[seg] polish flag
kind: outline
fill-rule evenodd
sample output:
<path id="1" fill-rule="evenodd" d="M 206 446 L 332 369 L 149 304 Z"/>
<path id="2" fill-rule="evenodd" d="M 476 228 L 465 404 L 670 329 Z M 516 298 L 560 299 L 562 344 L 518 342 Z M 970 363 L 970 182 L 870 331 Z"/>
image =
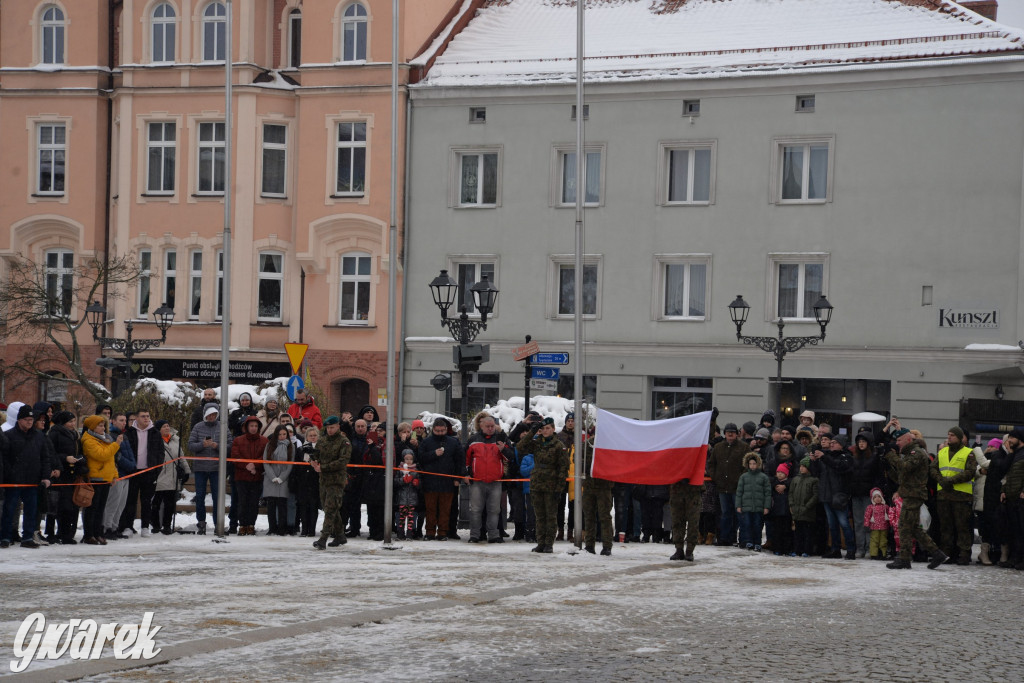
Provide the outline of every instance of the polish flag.
<path id="1" fill-rule="evenodd" d="M 654 485 L 672 484 L 684 478 L 695 484 L 703 484 L 711 417 L 710 411 L 683 417 L 664 420 L 644 421 L 629 419 L 598 409 L 596 437 L 591 472 L 592 477 L 623 483 Z"/>

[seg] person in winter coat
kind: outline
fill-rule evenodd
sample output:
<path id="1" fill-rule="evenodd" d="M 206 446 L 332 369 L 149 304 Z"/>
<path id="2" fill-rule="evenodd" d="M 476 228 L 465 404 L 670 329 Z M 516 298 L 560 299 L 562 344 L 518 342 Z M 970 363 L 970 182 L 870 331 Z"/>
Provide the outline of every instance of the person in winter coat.
<path id="1" fill-rule="evenodd" d="M 482 542 L 481 529 L 486 527 L 486 540 L 490 543 L 503 543 L 498 526 L 500 513 L 503 469 L 504 463 L 514 458 L 506 436 L 498 427 L 496 421 L 491 415 L 481 412 L 474 419 L 476 431 L 467 444 L 466 453 L 466 477 L 464 483 L 470 489 L 470 543 Z"/>
<path id="2" fill-rule="evenodd" d="M 424 540 L 448 540 L 451 503 L 455 491 L 454 476 L 464 476 L 464 466 L 465 458 L 462 447 L 457 438 L 448 435 L 449 423 L 444 417 L 437 417 L 434 421 L 431 434 L 421 441 L 417 456 L 417 462 L 421 471 L 421 487 L 426 505 L 426 526 L 424 536 Z"/>
<path id="3" fill-rule="evenodd" d="M 248 417 L 253 416 L 257 416 L 258 408 L 253 402 L 252 395 L 244 391 L 238 398 L 239 407 L 234 410 L 230 411 L 228 418 L 228 425 L 230 433 L 234 437 L 240 436 L 243 432 L 243 424 Z"/>
<path id="4" fill-rule="evenodd" d="M 259 410 L 255 416 L 259 419 L 262 425 L 261 434 L 265 437 L 269 437 L 281 423 L 281 418 L 282 414 L 288 414 L 280 410 L 278 399 L 271 397 L 266 400 L 265 407 Z"/>
<path id="5" fill-rule="evenodd" d="M 295 400 L 288 408 L 288 414 L 291 415 L 294 421 L 298 422 L 305 418 L 310 419 L 315 427 L 322 428 L 324 424 L 321 412 L 318 406 L 315 404 L 313 396 L 304 390 L 299 389 L 295 391 Z"/>
<path id="6" fill-rule="evenodd" d="M 808 558 L 813 548 L 813 530 L 817 517 L 817 507 L 819 502 L 818 491 L 818 480 L 811 475 L 811 458 L 807 456 L 800 461 L 799 474 L 791 479 L 788 492 L 788 501 L 791 515 L 794 521 L 794 553 L 804 558 Z"/>
<path id="7" fill-rule="evenodd" d="M 159 470 L 150 468 L 163 462 L 164 442 L 147 409 L 140 409 L 131 425 L 127 429 L 125 435 L 136 457 L 136 472 L 129 480 L 128 496 L 120 519 L 119 530 L 133 529 L 136 509 L 140 510 L 141 526 L 140 536 L 149 536 L 151 526 L 155 526 L 150 516 L 155 485 Z"/>
<path id="8" fill-rule="evenodd" d="M 102 520 L 104 536 L 108 541 L 129 538 L 124 532 L 131 524 L 122 529 L 121 524 L 122 516 L 125 508 L 132 478 L 127 478 L 137 470 L 137 460 L 130 441 L 127 437 L 127 417 L 124 412 L 111 413 L 108 422 L 107 433 L 115 440 L 119 435 L 126 434 L 115 457 L 115 465 L 117 469 L 117 478 L 110 484 Z"/>
<path id="9" fill-rule="evenodd" d="M 364 469 L 364 478 L 361 494 L 367 510 L 368 540 L 377 541 L 384 541 L 384 508 L 386 479 L 389 475 L 385 468 L 386 439 L 394 437 L 387 433 L 386 425 L 385 430 L 381 432 L 377 432 L 378 436 L 373 442 L 368 440 L 363 453 L 363 464 L 370 466 Z"/>
<path id="10" fill-rule="evenodd" d="M 1013 567 L 1018 570 L 1024 570 L 1024 430 L 1014 429 L 1007 438 L 1007 447 L 1012 450 L 1011 462 L 1002 487 L 1000 499 L 1005 505 L 1008 525 L 1007 538 L 1009 549 L 1008 561 L 998 563 L 1002 567 Z"/>
<path id="11" fill-rule="evenodd" d="M 208 485 L 211 490 L 215 507 L 218 498 L 219 486 L 218 467 L 220 432 L 220 408 L 215 404 L 208 404 L 204 410 L 204 419 L 193 426 L 187 446 L 195 458 L 205 458 L 194 460 L 193 472 L 195 487 L 195 506 L 197 522 L 197 533 L 203 536 L 206 532 L 206 512 L 205 499 Z M 227 448 L 229 453 L 233 439 L 229 429 L 227 436 Z M 220 511 L 214 510 L 215 518 L 219 517 Z"/>
<path id="12" fill-rule="evenodd" d="M 231 503 L 238 509 L 238 536 L 255 535 L 255 526 L 258 515 L 260 490 L 264 480 L 264 462 L 235 462 L 228 465 L 234 470 L 234 493 L 238 498 Z M 260 461 L 265 459 L 268 440 L 262 433 L 262 423 L 257 416 L 247 416 L 242 423 L 242 434 L 232 440 L 231 459 Z"/>
<path id="13" fill-rule="evenodd" d="M 158 472 L 152 504 L 151 518 L 153 522 L 153 532 L 171 536 L 174 532 L 173 520 L 180 491 L 191 472 L 188 462 L 183 456 L 179 434 L 166 420 L 157 420 L 153 425 L 161 436 L 163 444 L 163 466 Z"/>
<path id="14" fill-rule="evenodd" d="M 737 483 L 735 502 L 740 524 L 740 545 L 748 550 L 760 552 L 761 548 L 763 518 L 771 511 L 772 491 L 770 480 L 761 470 L 761 457 L 752 451 L 744 456 L 743 463 L 746 470 L 740 477 Z"/>
<path id="15" fill-rule="evenodd" d="M 203 421 L 205 409 L 208 404 L 218 404 L 217 393 L 217 389 L 213 388 L 205 388 L 202 393 L 202 397 L 199 405 L 193 410 L 189 425 L 193 426 L 199 422 Z M 97 414 L 100 414 L 100 406 L 97 406 Z"/>
<path id="16" fill-rule="evenodd" d="M 31 407 L 21 404 L 17 411 L 9 410 L 8 423 L 13 423 L 13 428 L 6 430 L 7 450 L 3 460 L 3 482 L 7 484 L 22 485 L 22 487 L 6 489 L 0 533 L 0 547 L 8 547 L 13 541 L 16 529 L 18 504 L 22 504 L 22 525 L 21 546 L 29 548 L 41 547 L 33 538 L 37 526 L 38 486 L 49 487 L 53 469 L 52 448 L 50 443 L 42 432 L 34 428 L 35 418 Z"/>
<path id="17" fill-rule="evenodd" d="M 777 467 L 772 487 L 772 503 L 769 515 L 773 522 L 769 529 L 770 538 L 774 555 L 793 555 L 793 546 L 792 517 L 790 511 L 788 497 L 790 463 L 782 463 Z"/>
<path id="18" fill-rule="evenodd" d="M 850 489 L 852 513 L 855 522 L 863 519 L 866 509 L 872 502 L 872 490 L 882 485 L 882 471 L 880 459 L 875 452 L 873 435 L 868 431 L 862 431 L 856 436 L 851 454 L 851 464 Z M 869 550 L 869 537 L 868 528 L 856 523 L 855 530 L 857 557 L 865 557 Z"/>
<path id="19" fill-rule="evenodd" d="M 315 537 L 317 516 L 319 505 L 319 475 L 309 463 L 320 459 L 317 447 L 320 437 L 320 431 L 314 426 L 309 426 L 304 433 L 305 440 L 300 449 L 301 461 L 308 464 L 294 467 L 289 479 L 290 489 L 295 492 L 296 502 L 296 521 L 301 536 L 308 537 Z"/>
<path id="20" fill-rule="evenodd" d="M 738 429 L 735 423 L 727 423 L 723 429 L 725 438 L 713 447 L 707 468 L 707 474 L 718 490 L 722 515 L 719 525 L 719 546 L 731 546 L 735 543 L 737 524 L 735 495 L 738 481 L 744 470 L 744 456 L 749 450 L 749 446 L 738 438 Z"/>
<path id="21" fill-rule="evenodd" d="M 665 485 L 634 485 L 633 490 L 633 495 L 640 502 L 642 535 L 641 542 L 646 543 L 650 542 L 659 543 L 663 541 L 665 531 L 663 527 L 663 510 L 665 505 L 669 500 L 670 495 L 669 486 Z"/>
<path id="22" fill-rule="evenodd" d="M 526 488 L 529 483 L 513 481 L 505 482 L 505 490 L 507 494 L 510 509 L 509 518 L 515 525 L 515 531 L 512 538 L 513 541 L 526 540 L 527 521 Z M 528 478 L 528 475 L 520 471 L 520 463 L 523 456 L 514 447 L 524 433 L 529 431 L 530 425 L 533 421 L 542 421 L 541 415 L 532 410 L 525 416 L 523 421 L 514 426 L 509 435 L 509 443 L 513 445 L 514 460 L 510 468 L 513 478 L 517 479 Z M 535 526 L 531 524 L 529 529 L 533 530 Z M 535 542 L 535 538 L 531 538 L 531 542 Z"/>
<path id="23" fill-rule="evenodd" d="M 71 545 L 78 543 L 75 539 L 79 509 L 73 502 L 74 486 L 69 486 L 79 478 L 88 476 L 87 464 L 79 449 L 79 437 L 77 433 L 77 420 L 73 412 L 61 411 L 55 415 L 52 425 L 47 435 L 61 464 L 61 473 L 58 483 L 66 485 L 57 487 L 58 494 L 57 513 L 58 518 L 57 536 L 60 543 Z"/>
<path id="24" fill-rule="evenodd" d="M 287 481 L 293 468 L 292 463 L 295 459 L 295 447 L 286 428 L 281 426 L 266 443 L 263 458 L 266 462 L 263 468 L 263 496 L 266 504 L 269 529 L 268 535 L 288 536 L 287 511 L 288 485 Z"/>
<path id="25" fill-rule="evenodd" d="M 412 537 L 415 529 L 415 511 L 420 495 L 420 480 L 415 461 L 415 452 L 409 448 L 405 448 L 401 454 L 403 462 L 394 476 L 394 496 L 398 506 L 398 529 L 397 536 L 401 540 Z"/>
<path id="26" fill-rule="evenodd" d="M 363 485 L 367 478 L 367 471 L 363 468 L 351 468 L 348 474 L 346 487 L 344 493 L 344 505 L 342 513 L 346 523 L 346 537 L 360 537 L 362 518 L 361 513 Z M 347 436 L 351 445 L 351 452 L 350 465 L 365 465 L 364 459 L 366 451 L 370 443 L 369 423 L 361 418 L 353 422 L 351 434 Z"/>
<path id="27" fill-rule="evenodd" d="M 530 493 L 535 510 L 537 529 L 536 533 L 538 544 L 531 552 L 553 553 L 553 543 L 555 539 L 558 495 L 568 475 L 569 467 L 569 455 L 560 441 L 556 439 L 553 419 L 548 417 L 539 425 L 531 426 L 531 431 L 523 435 L 517 446 L 519 452 L 533 455 L 533 468 L 530 475 Z"/>
<path id="28" fill-rule="evenodd" d="M 899 535 L 901 539 L 899 557 L 885 566 L 890 569 L 911 569 L 911 542 L 916 540 L 922 548 L 932 555 L 927 568 L 935 569 L 948 559 L 920 525 L 920 508 L 927 500 L 930 460 L 923 441 L 893 419 L 895 443 L 900 452 L 889 450 L 883 458 L 895 471 L 899 484 L 898 491 L 903 500 L 898 526 Z"/>
<path id="29" fill-rule="evenodd" d="M 852 457 L 846 449 L 842 435 L 831 439 L 822 438 L 820 447 L 813 450 L 811 455 L 812 463 L 818 462 L 819 488 L 819 496 L 824 506 L 830 533 L 831 549 L 823 553 L 823 557 L 837 559 L 842 557 L 840 531 L 847 550 L 846 560 L 856 560 L 856 543 L 854 533 L 849 520 L 850 494 L 850 482 L 852 470 Z M 821 450 L 827 442 L 829 450 Z"/>
<path id="30" fill-rule="evenodd" d="M 81 438 L 81 448 L 87 462 L 90 476 L 89 481 L 94 484 L 94 493 L 92 505 L 84 510 L 84 543 L 92 545 L 107 545 L 103 533 L 103 512 L 109 488 L 109 483 L 115 479 L 117 475 L 115 460 L 116 455 L 124 438 L 124 434 L 118 435 L 114 441 L 107 432 L 107 420 L 103 417 L 94 415 L 84 419 L 85 432 Z"/>
<path id="31" fill-rule="evenodd" d="M 317 443 L 315 454 L 320 457 L 311 460 L 313 469 L 319 474 L 321 505 L 324 511 L 324 523 L 319 539 L 312 544 L 316 550 L 325 550 L 328 545 L 327 538 L 333 537 L 329 545 L 333 547 L 346 543 L 345 523 L 342 516 L 343 496 L 347 481 L 347 469 L 352 453 L 352 446 L 348 437 L 342 432 L 339 417 L 331 415 L 325 421 L 325 434 Z"/>
<path id="32" fill-rule="evenodd" d="M 574 488 L 569 486 L 568 480 L 563 492 L 560 496 L 558 505 L 556 541 L 565 541 L 566 503 L 568 499 L 568 513 L 569 541 L 573 543 L 573 526 L 575 502 L 573 498 L 574 494 Z M 570 454 L 574 443 L 575 412 L 569 411 L 566 415 L 562 429 L 555 434 Z M 665 497 L 667 502 L 667 487 Z"/>
<path id="33" fill-rule="evenodd" d="M 889 510 L 885 502 L 881 489 L 875 487 L 871 492 L 871 502 L 865 510 L 863 518 L 863 527 L 869 531 L 870 540 L 869 547 L 871 559 L 876 560 L 884 560 L 888 551 Z"/>
<path id="34" fill-rule="evenodd" d="M 594 435 L 585 433 L 582 443 L 584 456 L 583 465 L 582 499 L 585 549 L 590 553 L 595 553 L 597 537 L 599 530 L 602 544 L 601 556 L 611 556 L 614 530 L 611 513 L 613 482 L 591 476 L 593 457 L 593 445 Z M 683 523 L 688 520 L 693 527 L 694 519 L 685 517 Z M 696 530 L 694 526 L 692 535 L 696 536 Z M 681 531 L 680 540 L 684 537 Z"/>
<path id="35" fill-rule="evenodd" d="M 1004 440 L 994 439 L 990 442 L 990 448 L 985 452 L 989 462 L 985 468 L 985 480 L 983 486 L 983 508 L 979 528 L 983 543 L 980 559 L 984 565 L 984 560 L 989 559 L 991 563 L 1008 562 L 1009 547 L 1006 536 L 1006 521 L 1004 517 L 1004 507 L 1000 502 L 1000 494 L 1002 482 L 1010 467 L 1013 457 L 1007 450 Z M 998 441 L 998 446 L 994 445 Z M 986 542 L 989 547 L 985 547 Z"/>
<path id="36" fill-rule="evenodd" d="M 974 487 L 973 482 L 977 468 L 977 460 L 973 449 L 968 445 L 965 433 L 957 424 L 948 429 L 946 445 L 940 449 L 935 461 L 931 464 L 932 478 L 939 482 L 936 495 L 936 512 L 940 521 L 941 545 L 943 552 L 951 557 L 958 565 L 970 565 L 974 533 L 973 519 Z"/>

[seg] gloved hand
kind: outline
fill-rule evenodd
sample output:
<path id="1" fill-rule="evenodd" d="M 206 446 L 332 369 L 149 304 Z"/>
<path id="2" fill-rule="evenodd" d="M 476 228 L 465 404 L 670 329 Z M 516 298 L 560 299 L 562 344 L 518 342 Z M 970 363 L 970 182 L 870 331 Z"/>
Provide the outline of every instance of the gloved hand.
<path id="1" fill-rule="evenodd" d="M 276 484 L 281 484 L 283 483 L 281 479 L 276 477 L 271 481 Z"/>
<path id="2" fill-rule="evenodd" d="M 413 478 L 411 474 L 405 474 L 403 477 L 403 482 L 407 484 L 412 482 Z"/>
<path id="3" fill-rule="evenodd" d="M 419 478 L 414 478 L 413 481 L 413 485 L 417 487 L 420 485 L 420 481 Z"/>

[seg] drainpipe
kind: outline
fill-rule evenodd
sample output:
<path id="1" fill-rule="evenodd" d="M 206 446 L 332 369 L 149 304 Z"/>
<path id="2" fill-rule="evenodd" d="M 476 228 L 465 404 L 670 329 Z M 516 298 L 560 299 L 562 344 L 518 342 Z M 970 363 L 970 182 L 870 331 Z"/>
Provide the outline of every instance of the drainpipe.
<path id="1" fill-rule="evenodd" d="M 303 343 L 304 321 L 304 306 L 306 278 L 304 267 L 300 266 L 300 300 L 299 323 L 299 343 Z"/>
<path id="2" fill-rule="evenodd" d="M 404 412 L 404 374 L 406 351 L 405 343 L 408 306 L 408 289 L 409 285 L 407 268 L 409 249 L 409 202 L 411 131 L 411 99 L 407 81 L 405 94 L 406 100 L 404 166 L 403 228 L 403 235 L 401 255 L 403 276 L 402 289 L 402 312 L 400 324 L 400 338 L 398 384 L 396 400 L 396 420 L 400 419 Z"/>
<path id="3" fill-rule="evenodd" d="M 116 59 L 115 50 L 115 37 L 116 33 L 115 10 L 121 4 L 119 0 L 109 0 L 107 21 L 108 25 L 107 86 L 107 96 L 106 107 L 107 111 L 105 149 L 104 233 L 103 264 L 109 263 L 111 244 L 111 212 L 113 129 L 113 106 L 114 76 L 113 71 Z M 108 304 L 109 283 L 105 275 L 102 287 L 102 305 L 106 308 Z M 100 384 L 106 384 L 106 369 L 100 369 Z M 104 319 L 101 336 L 107 336 L 107 325 Z"/>

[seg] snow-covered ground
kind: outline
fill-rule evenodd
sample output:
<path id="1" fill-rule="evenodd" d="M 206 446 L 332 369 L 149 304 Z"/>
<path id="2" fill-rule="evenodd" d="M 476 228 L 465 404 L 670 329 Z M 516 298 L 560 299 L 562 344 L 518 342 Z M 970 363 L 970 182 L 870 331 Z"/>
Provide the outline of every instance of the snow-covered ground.
<path id="1" fill-rule="evenodd" d="M 1024 672 L 1016 655 L 1024 645 L 1016 607 L 1024 603 L 1024 583 L 1019 572 L 976 566 L 889 572 L 881 562 L 789 558 L 716 547 L 698 547 L 695 563 L 667 562 L 672 546 L 616 543 L 611 557 L 569 553 L 570 543 L 556 543 L 554 555 L 531 554 L 528 544 L 404 541 L 391 551 L 362 537 L 323 552 L 312 550 L 311 539 L 298 537 L 229 537 L 229 543 L 215 543 L 211 536 L 175 535 L 121 540 L 102 547 L 82 545 L 0 550 L 0 651 L 10 655 L 15 633 L 26 615 L 39 610 L 51 621 L 92 618 L 99 622 L 139 623 L 145 611 L 154 611 L 158 647 L 187 642 L 214 643 L 212 651 L 181 656 L 152 668 L 87 679 L 150 678 L 161 680 L 437 680 L 568 680 L 677 680 L 686 672 L 709 679 L 758 680 L 768 677 L 773 662 L 786 667 L 770 677 L 785 680 L 865 680 L 910 666 L 915 680 L 1019 680 Z M 289 627 L 295 632 L 256 643 L 238 637 L 264 627 Z M 66 659 L 32 663 L 29 672 L 71 663 Z M 1000 646 L 983 657 L 962 659 L 963 652 L 982 652 L 995 641 Z M 402 616 L 381 615 L 381 609 L 403 606 L 410 610 Z M 331 619 L 351 619 L 344 626 L 331 626 Z"/>

